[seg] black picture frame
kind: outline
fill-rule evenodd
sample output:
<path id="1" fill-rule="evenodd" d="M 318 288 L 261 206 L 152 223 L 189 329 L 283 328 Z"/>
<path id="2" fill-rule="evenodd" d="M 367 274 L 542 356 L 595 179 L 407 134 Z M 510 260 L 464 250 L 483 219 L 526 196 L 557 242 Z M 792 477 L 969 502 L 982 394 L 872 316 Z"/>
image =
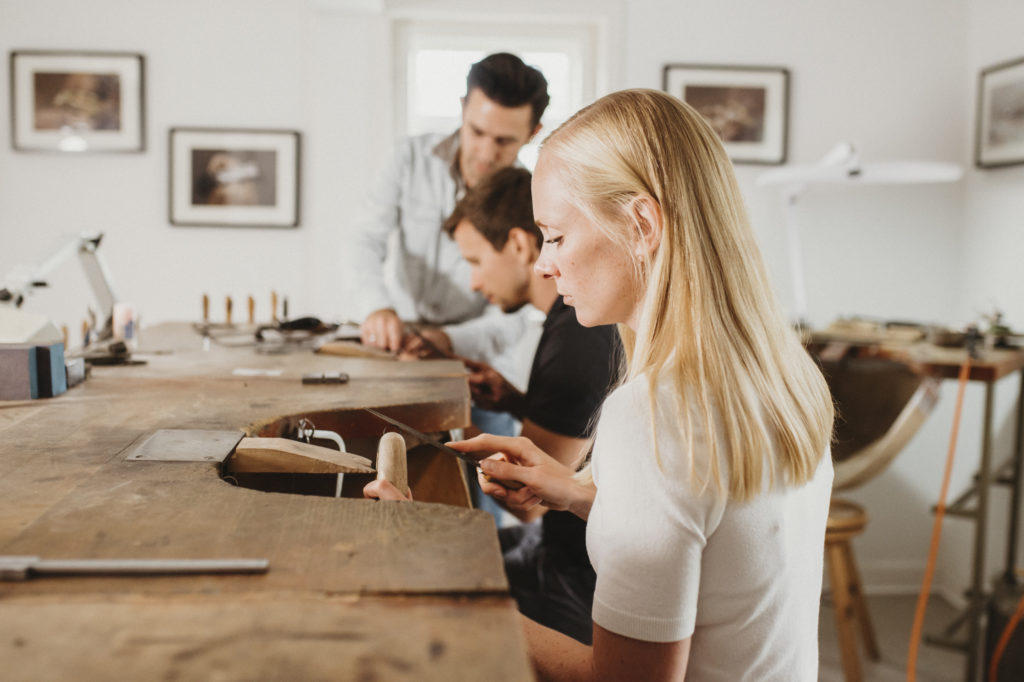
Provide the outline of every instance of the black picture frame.
<path id="1" fill-rule="evenodd" d="M 663 90 L 687 102 L 705 117 L 718 134 L 732 162 L 738 164 L 777 165 L 785 163 L 788 151 L 789 70 L 782 67 L 762 66 L 696 64 L 666 64 L 663 68 L 662 86 Z"/>
<path id="2" fill-rule="evenodd" d="M 230 128 L 176 127 L 169 130 L 169 220 L 172 225 L 291 228 L 300 225 L 300 194 L 301 132 L 294 130 Z"/>
<path id="3" fill-rule="evenodd" d="M 979 72 L 975 137 L 975 165 L 980 168 L 989 169 L 1024 164 L 1024 57 L 987 67 Z"/>
<path id="4" fill-rule="evenodd" d="M 146 149 L 145 103 L 145 58 L 141 53 L 55 50 L 12 50 L 9 55 L 11 126 L 11 143 L 13 150 L 21 152 L 92 153 L 140 152 Z"/>

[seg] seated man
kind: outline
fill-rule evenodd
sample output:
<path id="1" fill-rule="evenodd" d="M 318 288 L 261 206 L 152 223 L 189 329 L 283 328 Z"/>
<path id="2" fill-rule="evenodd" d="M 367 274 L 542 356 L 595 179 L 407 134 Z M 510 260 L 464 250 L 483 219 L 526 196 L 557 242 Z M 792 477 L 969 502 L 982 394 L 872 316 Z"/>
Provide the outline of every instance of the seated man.
<path id="1" fill-rule="evenodd" d="M 524 395 L 490 367 L 481 363 L 467 363 L 471 370 L 469 378 L 474 400 L 488 408 L 512 412 L 522 423 L 521 434 L 558 460 L 571 466 L 581 463 L 589 449 L 592 424 L 615 375 L 618 362 L 618 336 L 612 326 L 586 328 L 577 323 L 575 313 L 559 296 L 554 282 L 533 270 L 543 239 L 533 219 L 530 172 L 520 168 L 505 168 L 494 173 L 463 197 L 443 227 L 452 236 L 471 269 L 471 286 L 507 312 L 517 311 L 528 303 L 547 313 Z M 547 511 L 540 522 L 501 529 L 500 536 L 510 588 L 522 613 L 589 645 L 592 632 L 591 609 L 595 577 L 586 552 L 584 521 L 569 512 Z M 402 499 L 386 482 L 373 482 L 363 491 L 367 497 Z M 539 506 L 531 516 L 545 512 Z"/>

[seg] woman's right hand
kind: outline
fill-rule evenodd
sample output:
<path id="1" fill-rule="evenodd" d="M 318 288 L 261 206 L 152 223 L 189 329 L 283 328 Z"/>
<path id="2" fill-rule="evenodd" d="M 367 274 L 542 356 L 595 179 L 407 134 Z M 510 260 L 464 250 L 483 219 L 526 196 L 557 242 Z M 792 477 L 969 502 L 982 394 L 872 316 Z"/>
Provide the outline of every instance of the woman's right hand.
<path id="1" fill-rule="evenodd" d="M 480 467 L 484 475 L 480 477 L 481 490 L 515 509 L 527 510 L 539 504 L 551 509 L 571 511 L 582 518 L 587 518 L 596 490 L 593 485 L 582 484 L 574 478 L 574 471 L 543 452 L 528 438 L 518 437 L 514 438 L 482 434 L 471 439 L 447 443 L 454 449 L 466 452 L 495 452 L 492 456 L 481 460 Z M 514 491 L 502 485 L 501 480 L 521 482 L 525 487 Z"/>

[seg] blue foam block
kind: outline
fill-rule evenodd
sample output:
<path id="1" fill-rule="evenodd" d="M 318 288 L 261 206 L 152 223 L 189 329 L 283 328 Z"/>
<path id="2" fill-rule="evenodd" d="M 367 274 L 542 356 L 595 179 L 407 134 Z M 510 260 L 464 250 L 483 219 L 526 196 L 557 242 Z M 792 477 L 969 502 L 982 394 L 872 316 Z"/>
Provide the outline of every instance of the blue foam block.
<path id="1" fill-rule="evenodd" d="M 40 346 L 35 347 L 37 356 L 36 363 L 39 376 L 38 383 L 39 397 L 55 397 L 67 391 L 67 377 L 64 356 L 64 346 L 62 342 L 50 345 Z"/>

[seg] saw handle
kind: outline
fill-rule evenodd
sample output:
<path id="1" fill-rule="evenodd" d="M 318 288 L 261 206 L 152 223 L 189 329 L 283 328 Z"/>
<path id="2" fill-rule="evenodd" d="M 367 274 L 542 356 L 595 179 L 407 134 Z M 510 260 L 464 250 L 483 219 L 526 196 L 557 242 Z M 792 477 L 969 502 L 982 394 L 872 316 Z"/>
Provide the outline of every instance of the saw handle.
<path id="1" fill-rule="evenodd" d="M 406 449 L 404 437 L 395 432 L 386 432 L 379 440 L 376 465 L 377 473 L 377 480 L 386 480 L 396 487 L 403 495 L 408 496 L 410 490 L 408 484 Z"/>

